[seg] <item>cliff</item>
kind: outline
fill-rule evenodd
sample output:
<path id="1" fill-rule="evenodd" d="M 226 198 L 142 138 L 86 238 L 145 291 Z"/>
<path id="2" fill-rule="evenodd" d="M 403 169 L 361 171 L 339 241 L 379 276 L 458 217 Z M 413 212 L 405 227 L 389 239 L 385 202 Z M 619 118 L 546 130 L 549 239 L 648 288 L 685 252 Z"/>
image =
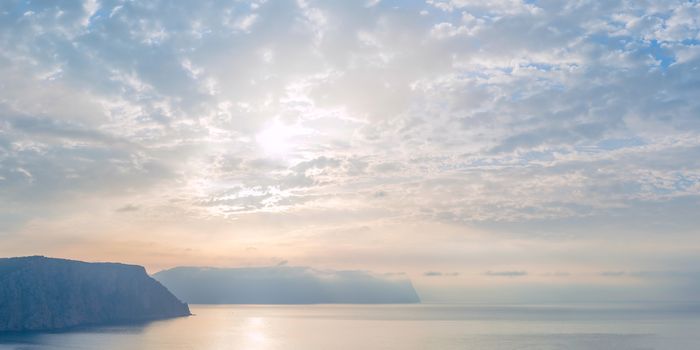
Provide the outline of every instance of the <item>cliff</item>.
<path id="1" fill-rule="evenodd" d="M 181 302 L 159 283 L 148 275 L 142 266 L 113 263 L 91 263 L 34 256 L 26 257 L 0 259 L 0 331 L 54 330 L 83 325 L 129 322 L 190 315 L 188 305 Z"/>
<path id="2" fill-rule="evenodd" d="M 213 304 L 307 304 L 330 303 L 363 304 L 390 303 L 420 303 L 419 298 L 410 281 L 405 278 L 398 278 L 385 275 L 375 275 L 362 271 L 341 271 L 317 270 L 307 267 L 273 266 L 274 267 L 235 268 L 179 267 L 157 273 L 153 276 L 180 298 L 190 303 Z"/>

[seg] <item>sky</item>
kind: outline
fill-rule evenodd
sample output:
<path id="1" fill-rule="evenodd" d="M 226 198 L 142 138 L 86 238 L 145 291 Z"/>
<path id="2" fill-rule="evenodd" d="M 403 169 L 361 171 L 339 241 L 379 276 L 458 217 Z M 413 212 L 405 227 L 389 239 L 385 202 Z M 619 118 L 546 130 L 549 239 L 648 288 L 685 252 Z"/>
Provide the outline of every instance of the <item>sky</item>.
<path id="1" fill-rule="evenodd" d="M 411 279 L 424 301 L 446 302 L 577 301 L 700 301 L 700 2 L 664 0 L 596 1 L 499 0 L 247 1 L 25 1 L 0 2 L 0 256 L 43 255 L 94 261 L 119 261 L 144 265 L 152 273 L 179 265 L 225 267 L 287 265 L 402 275 Z"/>

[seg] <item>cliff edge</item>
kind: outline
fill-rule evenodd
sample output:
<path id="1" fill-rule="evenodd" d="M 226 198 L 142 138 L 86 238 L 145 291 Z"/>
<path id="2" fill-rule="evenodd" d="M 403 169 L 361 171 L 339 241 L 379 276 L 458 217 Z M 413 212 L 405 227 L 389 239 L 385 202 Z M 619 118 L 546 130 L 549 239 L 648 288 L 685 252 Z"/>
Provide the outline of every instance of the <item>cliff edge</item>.
<path id="1" fill-rule="evenodd" d="M 148 275 L 142 266 L 113 263 L 90 263 L 78 261 L 33 256 L 31 257 L 7 258 L 0 259 L 0 331 L 30 331 L 63 329 L 76 326 L 140 321 L 191 315 L 187 304 L 181 302 L 162 285 Z"/>

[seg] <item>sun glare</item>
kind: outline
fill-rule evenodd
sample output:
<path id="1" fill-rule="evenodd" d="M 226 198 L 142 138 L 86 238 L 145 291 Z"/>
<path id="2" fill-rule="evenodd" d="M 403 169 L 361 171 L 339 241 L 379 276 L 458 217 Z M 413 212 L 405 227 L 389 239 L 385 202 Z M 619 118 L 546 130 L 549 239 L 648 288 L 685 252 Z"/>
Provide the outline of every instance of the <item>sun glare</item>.
<path id="1" fill-rule="evenodd" d="M 281 156 L 286 154 L 292 149 L 291 139 L 293 136 L 293 128 L 282 124 L 278 120 L 274 124 L 270 125 L 257 134 L 255 138 L 257 143 L 266 154 L 276 156 Z"/>
<path id="2" fill-rule="evenodd" d="M 276 119 L 274 122 L 269 124 L 261 131 L 255 135 L 255 140 L 259 147 L 266 155 L 276 157 L 288 156 L 291 152 L 300 147 L 304 137 L 313 134 L 313 130 L 304 127 L 297 124 L 286 124 Z"/>

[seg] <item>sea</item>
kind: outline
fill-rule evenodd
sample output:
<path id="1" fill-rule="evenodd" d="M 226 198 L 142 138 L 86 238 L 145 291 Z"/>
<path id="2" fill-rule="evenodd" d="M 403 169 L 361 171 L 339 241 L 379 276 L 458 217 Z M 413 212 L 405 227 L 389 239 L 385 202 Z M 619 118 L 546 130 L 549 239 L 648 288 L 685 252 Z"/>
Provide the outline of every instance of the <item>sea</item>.
<path id="1" fill-rule="evenodd" d="M 463 305 L 418 304 L 414 305 L 303 305 L 285 306 L 253 305 L 191 305 L 193 316 L 136 324 L 89 327 L 53 332 L 0 334 L 0 350 L 118 349 L 191 350 L 237 349 L 252 350 L 295 349 L 299 350 L 418 349 L 530 349 L 534 350 L 575 349 L 670 349 L 700 349 L 700 308 L 683 305 Z"/>

